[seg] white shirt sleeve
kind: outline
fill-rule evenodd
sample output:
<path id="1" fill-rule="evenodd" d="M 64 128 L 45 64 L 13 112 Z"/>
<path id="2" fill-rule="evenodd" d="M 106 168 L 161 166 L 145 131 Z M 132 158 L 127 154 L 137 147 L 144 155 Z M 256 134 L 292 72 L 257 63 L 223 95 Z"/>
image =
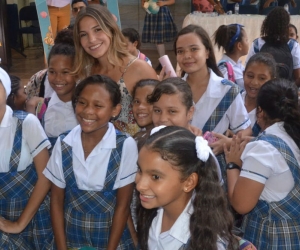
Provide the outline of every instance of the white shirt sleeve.
<path id="1" fill-rule="evenodd" d="M 291 52 L 293 59 L 293 69 L 297 69 L 300 68 L 300 47 L 298 43 L 299 42 L 294 42 L 294 44 L 293 48 Z"/>
<path id="2" fill-rule="evenodd" d="M 248 54 L 245 61 L 245 65 L 247 65 L 248 60 L 255 54 L 254 49 L 254 44 L 252 41 L 252 43 L 249 50 Z"/>
<path id="3" fill-rule="evenodd" d="M 136 143 L 132 137 L 128 137 L 124 142 L 122 152 L 120 167 L 118 173 L 113 189 L 117 189 L 125 186 L 129 184 L 134 182 L 137 170 L 138 149 Z"/>
<path id="4" fill-rule="evenodd" d="M 29 148 L 31 154 L 33 158 L 39 154 L 44 148 L 49 148 L 52 146 L 51 145 L 37 117 L 29 113 L 23 122 L 22 127 L 23 131 L 22 136 L 25 140 Z"/>
<path id="5" fill-rule="evenodd" d="M 49 179 L 52 183 L 60 188 L 64 189 L 66 186 L 66 184 L 62 167 L 62 160 L 61 141 L 59 136 L 58 138 L 53 149 L 52 154 L 45 169 L 43 173 L 47 179 Z"/>
<path id="6" fill-rule="evenodd" d="M 235 99 L 227 110 L 225 115 L 227 116 L 229 120 L 230 128 L 233 132 L 233 133 L 237 133 L 238 131 L 243 130 L 251 126 L 251 122 L 249 118 L 248 113 L 244 105 L 242 98 L 240 94 L 238 94 Z"/>

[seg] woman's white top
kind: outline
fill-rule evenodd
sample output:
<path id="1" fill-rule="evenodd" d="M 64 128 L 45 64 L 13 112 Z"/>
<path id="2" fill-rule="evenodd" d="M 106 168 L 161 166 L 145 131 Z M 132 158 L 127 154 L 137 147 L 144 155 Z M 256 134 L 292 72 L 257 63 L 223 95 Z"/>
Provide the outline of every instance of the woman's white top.
<path id="1" fill-rule="evenodd" d="M 195 105 L 195 110 L 191 124 L 201 129 L 202 129 L 209 118 L 224 96 L 232 86 L 228 85 L 224 85 L 220 82 L 224 79 L 215 74 L 211 69 L 209 69 L 210 77 L 208 85 L 206 90 L 202 96 Z M 229 127 L 235 134 L 239 131 L 247 128 L 251 125 L 246 108 L 245 107 L 241 95 L 237 95 L 235 99 L 230 106 L 223 116 L 220 121 L 213 130 L 214 132 L 223 134 Z M 186 80 L 187 78 L 187 73 L 183 79 Z"/>
<path id="2" fill-rule="evenodd" d="M 80 125 L 77 126 L 62 140 L 67 144 L 72 147 L 73 159 L 73 170 L 78 188 L 82 190 L 90 190 L 99 191 L 103 189 L 109 161 L 112 149 L 116 148 L 116 132 L 114 126 L 109 122 L 109 128 L 101 140 L 86 159 L 84 158 L 84 154 L 82 146 L 81 135 L 82 131 Z M 135 181 L 135 177 L 137 169 L 137 164 L 138 152 L 136 143 L 133 138 L 129 137 L 124 142 L 122 152 L 119 169 L 113 189 L 117 189 L 125 186 Z M 64 189 L 66 186 L 62 165 L 62 160 L 61 141 L 59 136 L 53 149 L 51 157 L 43 173 L 50 181 L 60 188 Z"/>
<path id="3" fill-rule="evenodd" d="M 76 126 L 78 125 L 78 121 L 77 121 L 71 101 L 67 102 L 64 102 L 59 99 L 56 93 L 57 92 L 53 92 L 46 111 L 44 117 L 44 128 L 46 133 L 48 137 L 57 137 L 61 134 L 67 131 L 71 130 Z"/>
<path id="4" fill-rule="evenodd" d="M 180 248 L 184 244 L 186 244 L 191 236 L 189 227 L 190 221 L 190 217 L 194 210 L 190 200 L 185 208 L 175 222 L 169 231 L 161 233 L 162 222 L 164 210 L 163 208 L 158 208 L 157 215 L 153 220 L 150 228 L 149 233 L 148 244 L 149 250 L 176 250 Z M 217 241 L 217 250 L 226 250 L 226 245 L 222 242 Z"/>
<path id="5" fill-rule="evenodd" d="M 256 108 L 252 110 L 248 113 L 249 118 L 251 122 L 251 128 L 253 127 L 257 119 L 256 116 Z M 246 91 L 243 91 L 241 94 L 244 104 L 245 104 L 245 101 Z"/>
<path id="6" fill-rule="evenodd" d="M 18 171 L 23 171 L 33 162 L 33 158 L 39 154 L 44 148 L 50 148 L 51 146 L 49 141 L 37 117 L 29 113 L 22 124 L 22 139 L 21 156 L 19 162 Z M 0 172 L 4 173 L 9 171 L 9 166 L 14 140 L 16 130 L 17 126 L 18 118 L 13 117 L 13 113 L 12 109 L 8 106 L 6 106 L 6 110 L 3 118 L 0 124 Z"/>
<path id="7" fill-rule="evenodd" d="M 47 0 L 47 5 L 49 6 L 60 7 L 58 8 L 64 7 L 72 2 L 71 0 Z"/>
<path id="8" fill-rule="evenodd" d="M 293 69 L 297 69 L 300 68 L 300 50 L 299 43 L 296 42 L 295 41 L 292 49 L 291 52 L 293 60 Z M 248 53 L 245 64 L 247 64 L 247 63 L 251 56 L 253 56 L 255 53 L 254 48 L 254 44 L 253 42 Z M 261 38 L 262 37 L 258 38 L 258 49 L 260 50 L 262 47 L 266 42 Z"/>
<path id="9" fill-rule="evenodd" d="M 264 200 L 268 202 L 279 201 L 286 197 L 289 192 L 291 191 L 294 186 L 294 180 L 291 172 L 285 160 L 279 151 L 269 143 L 264 141 L 254 141 L 247 144 L 241 158 L 243 162 L 242 170 L 240 176 L 256 181 L 265 185 L 263 190 L 259 199 Z M 283 122 L 277 122 L 269 127 L 265 130 L 267 134 L 275 135 L 285 141 L 295 155 L 296 160 L 300 163 L 300 150 L 290 136 L 288 135 L 283 127 Z"/>
<path id="10" fill-rule="evenodd" d="M 224 53 L 220 61 L 225 61 L 230 63 L 233 69 L 234 75 L 235 80 L 237 85 L 242 89 L 244 89 L 244 85 L 243 74 L 245 68 L 243 65 L 241 60 L 238 60 L 238 62 L 236 62 L 229 57 L 225 54 Z M 224 77 L 224 78 L 228 79 L 228 71 L 226 66 L 224 67 L 219 67 L 220 70 Z"/>

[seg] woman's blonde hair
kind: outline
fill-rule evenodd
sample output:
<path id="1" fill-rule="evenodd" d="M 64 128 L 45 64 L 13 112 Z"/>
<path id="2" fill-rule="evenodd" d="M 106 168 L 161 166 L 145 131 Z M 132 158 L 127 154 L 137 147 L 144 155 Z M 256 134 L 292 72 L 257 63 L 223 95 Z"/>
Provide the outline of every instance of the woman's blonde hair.
<path id="1" fill-rule="evenodd" d="M 74 27 L 74 39 L 76 55 L 75 56 L 75 69 L 73 73 L 80 78 L 86 78 L 90 72 L 88 72 L 88 68 L 98 63 L 97 59 L 93 57 L 86 52 L 81 45 L 80 38 L 80 34 L 79 25 L 81 21 L 84 17 L 91 17 L 95 19 L 105 34 L 109 37 L 111 44 L 108 51 L 108 62 L 114 66 L 122 66 L 124 57 L 130 56 L 127 48 L 126 41 L 116 22 L 111 14 L 106 7 L 99 5 L 90 5 L 80 11 L 76 19 Z"/>

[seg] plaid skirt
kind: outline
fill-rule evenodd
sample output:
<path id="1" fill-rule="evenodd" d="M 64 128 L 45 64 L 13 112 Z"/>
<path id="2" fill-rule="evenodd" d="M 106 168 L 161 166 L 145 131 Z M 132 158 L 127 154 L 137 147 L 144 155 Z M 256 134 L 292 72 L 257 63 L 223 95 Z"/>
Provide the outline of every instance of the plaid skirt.
<path id="1" fill-rule="evenodd" d="M 101 191 L 90 191 L 80 190 L 77 186 L 72 164 L 72 148 L 62 141 L 62 154 L 64 175 L 66 180 L 65 199 L 65 228 L 68 248 L 92 247 L 101 250 L 106 250 L 110 234 L 116 201 L 117 190 L 113 190 L 114 183 L 118 172 L 124 139 L 128 138 L 125 135 L 120 133 L 117 137 L 117 148 L 112 150 L 107 171 L 104 187 Z M 121 237 L 118 249 L 123 250 L 131 250 L 135 249 L 129 230 L 126 226 Z"/>
<path id="2" fill-rule="evenodd" d="M 277 202 L 271 202 L 269 203 L 265 201 L 259 200 L 255 208 L 248 214 L 244 217 L 243 224 L 243 230 L 245 231 L 244 238 L 251 241 L 258 249 L 269 250 L 294 250 L 300 248 L 300 188 L 300 170 L 299 165 L 288 145 L 281 139 L 273 135 L 263 134 L 256 139 L 259 140 L 263 140 L 272 144 L 282 155 L 285 159 L 293 175 L 295 183 L 294 187 L 285 198 Z"/>
<path id="3" fill-rule="evenodd" d="M 155 14 L 148 14 L 147 12 L 144 21 L 144 23 L 142 35 L 142 42 L 145 43 L 161 44 L 174 41 L 174 40 L 177 35 L 177 29 L 176 25 L 173 20 L 172 16 L 167 6 L 162 6 L 164 7 L 160 7 L 159 13 Z"/>

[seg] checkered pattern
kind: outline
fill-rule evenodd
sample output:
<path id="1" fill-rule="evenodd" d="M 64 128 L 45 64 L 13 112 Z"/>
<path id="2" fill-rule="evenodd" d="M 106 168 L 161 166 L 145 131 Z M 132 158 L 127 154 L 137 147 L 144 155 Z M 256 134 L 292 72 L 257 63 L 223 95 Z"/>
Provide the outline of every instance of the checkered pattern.
<path id="1" fill-rule="evenodd" d="M 62 161 L 64 174 L 66 182 L 65 199 L 65 222 L 67 242 L 68 247 L 75 248 L 86 247 L 88 246 L 103 250 L 107 249 L 107 248 L 112 220 L 116 203 L 117 190 L 113 190 L 113 188 L 118 171 L 121 158 L 123 144 L 126 137 L 125 135 L 118 132 L 117 135 L 117 145 L 116 149 L 113 149 L 110 158 L 107 173 L 103 190 L 99 191 L 88 191 L 78 189 L 72 166 L 72 148 L 62 141 Z M 118 249 L 135 249 L 130 233 L 127 227 L 126 227 L 123 233 Z"/>
<path id="2" fill-rule="evenodd" d="M 207 131 L 213 131 L 213 130 L 217 125 L 220 121 L 236 97 L 240 92 L 238 86 L 226 79 L 223 79 L 222 82 L 223 85 L 230 85 L 231 87 L 222 99 L 207 121 L 202 129 L 203 133 Z"/>
<path id="3" fill-rule="evenodd" d="M 168 7 L 166 6 L 162 6 L 164 7 L 160 7 L 159 13 L 155 14 L 150 14 L 146 13 L 142 35 L 142 42 L 145 43 L 161 44 L 163 43 L 170 42 L 174 41 L 174 40 L 177 35 L 177 28 L 174 22 L 171 14 Z"/>
<path id="4" fill-rule="evenodd" d="M 32 164 L 23 171 L 17 171 L 21 154 L 22 140 L 22 123 L 28 114 L 21 111 L 16 111 L 13 115 L 18 118 L 17 128 L 16 130 L 10 162 L 10 171 L 6 173 L 0 173 L 0 215 L 6 219 L 13 221 L 16 221 L 19 217 L 24 209 L 29 199 L 31 193 L 37 180 L 37 174 L 34 165 Z M 19 234 L 8 234 L 0 231 L 0 249 L 11 250 L 30 250 L 49 249 L 49 244 L 53 237 L 50 219 L 50 206 L 49 197 L 47 196 L 33 219 L 24 230 Z"/>
<path id="5" fill-rule="evenodd" d="M 261 129 L 257 122 L 255 122 L 254 126 L 252 128 L 252 134 L 254 137 L 258 136 L 261 131 Z"/>
<path id="6" fill-rule="evenodd" d="M 264 133 L 255 140 L 262 140 L 270 143 L 280 152 L 286 161 L 293 175 L 295 186 L 286 197 L 282 201 L 268 203 L 265 201 L 259 200 L 255 208 L 250 213 L 246 215 L 242 225 L 245 232 L 244 237 L 249 240 L 259 249 L 270 250 L 278 249 L 292 250 L 299 249 L 300 243 L 300 218 L 299 214 L 300 208 L 300 170 L 299 165 L 293 153 L 286 143 L 283 140 L 276 136 Z"/>

